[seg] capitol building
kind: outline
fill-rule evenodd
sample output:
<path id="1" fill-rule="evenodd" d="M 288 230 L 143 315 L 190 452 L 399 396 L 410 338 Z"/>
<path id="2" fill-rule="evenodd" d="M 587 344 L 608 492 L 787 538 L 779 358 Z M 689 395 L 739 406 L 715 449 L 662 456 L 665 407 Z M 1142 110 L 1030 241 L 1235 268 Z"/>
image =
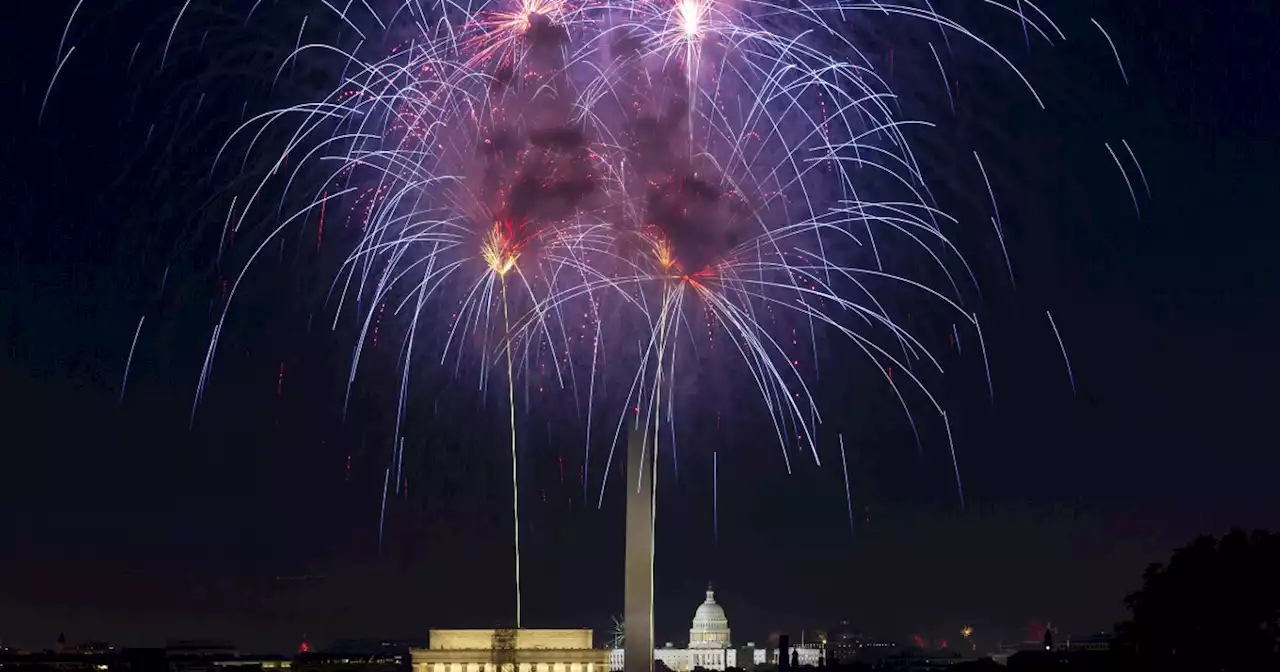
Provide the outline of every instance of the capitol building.
<path id="1" fill-rule="evenodd" d="M 696 609 L 689 632 L 688 647 L 679 648 L 670 643 L 654 650 L 654 660 L 661 662 L 673 672 L 690 672 L 696 668 L 719 671 L 734 667 L 750 667 L 768 662 L 776 662 L 777 651 L 756 647 L 750 643 L 741 651 L 733 646 L 729 624 L 724 608 L 716 602 L 713 587 L 708 586 L 705 599 Z M 821 652 L 816 649 L 804 649 L 796 647 L 800 665 L 816 665 Z M 623 671 L 624 659 L 624 648 L 615 648 L 610 652 L 609 665 L 611 672 Z M 751 657 L 739 665 L 738 658 L 740 653 Z"/>
<path id="2" fill-rule="evenodd" d="M 654 650 L 654 662 L 660 661 L 674 672 L 688 672 L 699 667 L 711 670 L 722 670 L 736 666 L 737 651 L 732 647 L 730 630 L 725 610 L 716 602 L 713 588 L 708 585 L 705 601 L 697 607 L 689 633 L 689 647 L 677 648 L 671 644 Z M 612 649 L 610 657 L 610 669 L 615 672 L 622 670 L 624 662 L 624 648 Z"/>

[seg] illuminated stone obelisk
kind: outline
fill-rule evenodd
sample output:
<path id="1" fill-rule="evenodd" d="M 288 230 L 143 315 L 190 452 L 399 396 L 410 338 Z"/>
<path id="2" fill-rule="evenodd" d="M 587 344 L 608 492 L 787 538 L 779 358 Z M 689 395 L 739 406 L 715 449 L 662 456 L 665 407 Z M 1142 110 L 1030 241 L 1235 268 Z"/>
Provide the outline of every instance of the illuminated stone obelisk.
<path id="1" fill-rule="evenodd" d="M 653 568 L 652 564 L 653 542 L 653 460 L 646 449 L 645 428 L 633 425 L 628 436 L 626 485 L 626 513 L 624 625 L 624 672 L 653 672 Z"/>

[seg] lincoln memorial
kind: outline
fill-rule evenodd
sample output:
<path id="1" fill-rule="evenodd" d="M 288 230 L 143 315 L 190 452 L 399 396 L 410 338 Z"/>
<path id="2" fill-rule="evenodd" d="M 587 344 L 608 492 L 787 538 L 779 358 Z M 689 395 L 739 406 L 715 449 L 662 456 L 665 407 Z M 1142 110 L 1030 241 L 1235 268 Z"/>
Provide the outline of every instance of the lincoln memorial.
<path id="1" fill-rule="evenodd" d="M 609 650 L 593 648 L 593 632 L 589 629 L 434 629 L 429 632 L 429 648 L 411 650 L 413 672 L 609 672 Z"/>

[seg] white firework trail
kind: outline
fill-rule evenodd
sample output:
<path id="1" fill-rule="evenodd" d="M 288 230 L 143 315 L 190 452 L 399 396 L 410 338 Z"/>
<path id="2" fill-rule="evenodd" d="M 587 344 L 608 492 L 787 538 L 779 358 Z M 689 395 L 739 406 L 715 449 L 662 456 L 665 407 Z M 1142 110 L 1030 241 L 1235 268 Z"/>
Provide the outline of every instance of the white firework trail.
<path id="1" fill-rule="evenodd" d="M 1121 163 L 1119 158 L 1114 151 L 1109 143 L 1104 143 L 1104 146 L 1117 167 L 1120 171 L 1129 194 L 1136 213 L 1139 218 L 1141 217 L 1141 212 L 1133 186 L 1127 172 Z"/>
<path id="2" fill-rule="evenodd" d="M 1076 387 L 1070 361 L 1060 333 L 1050 311 L 1046 311 L 1046 315 L 1048 319 L 1056 339 L 1060 347 L 1073 394 L 1076 395 Z"/>
<path id="3" fill-rule="evenodd" d="M 1121 139 L 1122 144 L 1128 153 L 1133 163 L 1137 170 L 1148 198 L 1151 198 L 1151 191 L 1144 172 L 1141 165 L 1126 139 Z"/>
<path id="4" fill-rule="evenodd" d="M 139 320 L 126 361 L 121 382 L 119 398 L 119 402 L 123 403 L 132 361 L 144 321 L 145 321 L 145 314 Z"/>
<path id="5" fill-rule="evenodd" d="M 1128 86 L 1129 82 L 1127 75 L 1115 44 L 1108 33 L 1096 19 L 1091 18 L 1090 21 L 1102 34 L 1110 48 L 1125 84 Z"/>

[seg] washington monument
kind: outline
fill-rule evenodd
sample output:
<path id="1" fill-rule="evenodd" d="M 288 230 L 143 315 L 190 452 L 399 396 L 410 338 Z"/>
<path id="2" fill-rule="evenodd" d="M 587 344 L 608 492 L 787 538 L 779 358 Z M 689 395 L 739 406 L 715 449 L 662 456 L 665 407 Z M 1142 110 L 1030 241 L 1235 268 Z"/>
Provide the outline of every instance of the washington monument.
<path id="1" fill-rule="evenodd" d="M 653 475 L 654 461 L 646 449 L 646 427 L 633 425 L 628 436 L 626 487 L 626 522 L 624 624 L 624 672 L 651 672 L 653 668 L 653 526 L 654 518 Z"/>

